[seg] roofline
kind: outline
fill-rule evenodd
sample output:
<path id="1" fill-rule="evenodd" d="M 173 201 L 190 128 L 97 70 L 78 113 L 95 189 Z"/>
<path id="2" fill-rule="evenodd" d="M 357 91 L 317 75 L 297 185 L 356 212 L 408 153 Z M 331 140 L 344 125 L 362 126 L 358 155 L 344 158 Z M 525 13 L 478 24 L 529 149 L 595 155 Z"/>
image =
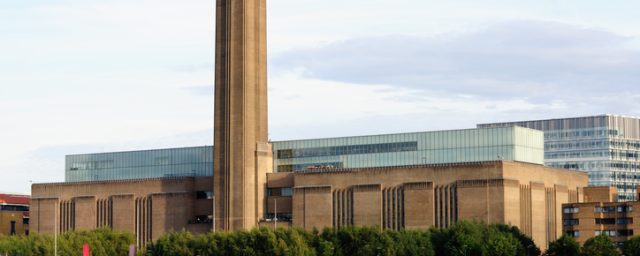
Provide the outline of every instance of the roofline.
<path id="1" fill-rule="evenodd" d="M 407 132 L 397 133 L 372 134 L 366 135 L 347 136 L 314 138 L 271 141 L 271 143 L 281 143 L 299 141 L 324 140 L 333 139 L 358 138 L 368 137 L 375 136 L 384 136 L 403 135 L 414 134 L 433 133 L 444 132 L 467 131 L 475 130 L 498 129 L 503 129 L 509 127 L 478 127 L 474 128 L 449 129 L 426 131 Z M 147 152 L 151 151 L 183 149 L 204 148 L 214 147 L 214 145 L 206 145 L 202 146 L 176 147 L 165 148 L 149 149 L 142 150 L 120 151 L 109 152 L 93 153 L 89 153 L 75 154 L 65 155 L 65 157 L 83 156 L 90 155 L 110 154 L 125 153 Z M 535 131 L 539 131 L 526 127 L 518 127 L 520 128 Z"/>
<path id="2" fill-rule="evenodd" d="M 212 145 L 206 145 L 202 146 L 190 146 L 180 147 L 160 148 L 152 149 L 132 150 L 119 151 L 107 152 L 99 152 L 91 153 L 73 154 L 65 155 L 65 157 L 79 156 L 92 155 L 106 154 L 125 153 L 148 152 L 151 151 L 167 150 L 180 149 L 206 148 L 214 146 Z"/>
<path id="3" fill-rule="evenodd" d="M 336 173 L 349 173 L 365 171 L 372 171 L 388 169 L 399 168 L 426 168 L 449 167 L 470 166 L 495 165 L 507 163 L 513 163 L 529 165 L 543 167 L 545 168 L 563 172 L 576 173 L 582 173 L 586 174 L 586 172 L 584 171 L 567 169 L 551 167 L 544 165 L 534 163 L 518 161 L 506 160 L 492 160 L 488 161 L 465 162 L 453 163 L 432 164 L 414 165 L 404 165 L 396 166 L 376 167 L 354 168 L 329 169 L 325 170 L 306 171 L 291 172 L 289 173 L 296 174 L 302 174 L 306 175 Z"/>
<path id="4" fill-rule="evenodd" d="M 92 181 L 70 182 L 64 182 L 42 183 L 34 183 L 33 186 L 36 187 L 44 186 L 59 185 L 84 185 L 101 184 L 118 183 L 141 182 L 148 181 L 171 180 L 175 181 L 176 180 L 196 179 L 203 178 L 211 178 L 214 176 L 184 176 L 182 177 L 166 177 L 154 178 L 134 179 L 116 180 L 96 181 Z"/>
<path id="5" fill-rule="evenodd" d="M 437 130 L 427 131 L 407 132 L 399 133 L 374 134 L 366 135 L 346 136 L 336 137 L 324 137 L 320 138 L 302 139 L 283 140 L 277 141 L 272 141 L 272 143 L 287 142 L 301 141 L 318 140 L 336 139 L 351 138 L 358 138 L 376 136 L 402 135 L 414 134 L 445 132 L 463 131 L 478 130 L 496 129 L 505 128 L 510 128 L 508 127 L 476 127 L 474 128 L 450 129 Z M 517 126 L 520 128 L 534 131 L 538 131 L 540 130 L 532 129 L 527 127 L 523 127 Z"/>
<path id="6" fill-rule="evenodd" d="M 583 116 L 575 117 L 556 118 L 544 119 L 524 120 L 518 121 L 496 122 L 484 123 L 480 123 L 476 125 L 479 126 L 484 125 L 499 124 L 509 124 L 525 122 L 531 122 L 550 121 L 554 121 L 572 119 L 592 118 L 599 117 L 618 117 L 625 118 L 640 119 L 640 117 L 612 114 L 600 114 L 598 115 Z"/>

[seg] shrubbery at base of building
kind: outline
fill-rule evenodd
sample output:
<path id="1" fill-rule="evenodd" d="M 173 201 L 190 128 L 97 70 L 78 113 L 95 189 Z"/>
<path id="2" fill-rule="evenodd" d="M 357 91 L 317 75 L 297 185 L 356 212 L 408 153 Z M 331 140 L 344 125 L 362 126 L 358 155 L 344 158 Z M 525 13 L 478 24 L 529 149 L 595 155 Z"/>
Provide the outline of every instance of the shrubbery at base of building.
<path id="1" fill-rule="evenodd" d="M 203 255 L 321 255 L 349 256 L 382 255 L 424 255 L 428 256 L 439 255 L 446 256 L 469 255 L 539 255 L 540 251 L 531 240 L 520 232 L 517 228 L 504 225 L 488 225 L 463 221 L 444 229 L 434 229 L 419 231 L 403 231 L 382 230 L 376 227 L 355 227 L 309 232 L 298 229 L 272 229 L 264 228 L 247 231 L 210 233 L 205 235 L 193 235 L 187 232 L 178 232 L 165 235 L 147 247 L 147 255 L 159 256 L 178 255 L 190 256 Z"/>
<path id="2" fill-rule="evenodd" d="M 126 233 L 113 231 L 109 229 L 97 229 L 99 230 L 88 231 L 68 232 L 61 234 L 57 237 L 57 245 L 58 255 L 64 256 L 67 255 L 82 255 L 83 244 L 88 244 L 90 248 L 92 256 L 101 256 L 128 255 L 129 247 L 134 241 L 133 235 Z M 0 236 L 0 255 L 31 256 L 37 256 L 54 255 L 54 237 L 51 235 L 41 235 L 32 233 L 28 236 Z"/>

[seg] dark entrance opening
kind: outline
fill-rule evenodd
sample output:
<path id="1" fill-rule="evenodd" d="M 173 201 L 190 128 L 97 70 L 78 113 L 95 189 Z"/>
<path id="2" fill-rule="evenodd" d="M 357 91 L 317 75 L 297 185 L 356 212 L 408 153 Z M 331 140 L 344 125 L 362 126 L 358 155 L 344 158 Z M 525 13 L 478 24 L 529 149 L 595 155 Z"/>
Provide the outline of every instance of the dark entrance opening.
<path id="1" fill-rule="evenodd" d="M 10 235 L 16 235 L 16 221 L 11 221 L 11 226 Z"/>

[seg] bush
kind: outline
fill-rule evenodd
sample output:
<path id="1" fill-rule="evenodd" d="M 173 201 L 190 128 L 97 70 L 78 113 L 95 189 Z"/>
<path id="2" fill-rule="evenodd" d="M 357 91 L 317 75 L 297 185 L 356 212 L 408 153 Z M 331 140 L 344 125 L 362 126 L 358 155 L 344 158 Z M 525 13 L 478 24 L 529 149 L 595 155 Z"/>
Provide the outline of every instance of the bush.
<path id="1" fill-rule="evenodd" d="M 426 256 L 441 255 L 531 255 L 522 253 L 535 244 L 514 228 L 502 225 L 487 225 L 470 222 L 461 222 L 446 229 L 416 230 L 383 230 L 378 227 L 352 227 L 309 232 L 298 229 L 272 229 L 264 228 L 247 231 L 210 233 L 205 235 L 194 235 L 188 232 L 178 232 L 168 233 L 139 252 L 139 255 L 160 256 L 233 255 L 261 256 L 272 255 L 318 255 L 347 256 L 370 255 L 422 255 Z M 68 232 L 58 236 L 58 255 L 80 255 L 84 244 L 89 244 L 93 256 L 112 255 L 127 255 L 129 246 L 134 240 L 132 235 L 113 231 L 107 228 L 91 231 Z M 53 236 L 33 234 L 27 237 L 21 236 L 0 236 L 0 255 L 38 256 L 53 255 Z"/>
<path id="2" fill-rule="evenodd" d="M 58 235 L 58 255 L 78 255 L 82 253 L 83 244 L 89 244 L 91 251 L 91 255 L 96 256 L 128 255 L 129 247 L 134 241 L 133 235 L 127 233 L 117 232 L 107 229 L 100 229 L 91 231 L 68 232 Z M 51 235 L 41 235 L 33 233 L 28 236 L 0 236 L 0 254 L 27 256 L 54 255 L 54 237 Z"/>
<path id="3" fill-rule="evenodd" d="M 517 228 L 512 228 L 505 225 L 486 225 L 481 223 L 462 221 L 446 229 L 431 229 L 432 243 L 434 247 L 436 255 L 452 256 L 463 255 L 532 255 L 539 256 L 539 251 L 533 241 L 520 232 Z"/>
<path id="4" fill-rule="evenodd" d="M 559 239 L 555 241 L 550 243 L 548 249 L 544 255 L 549 256 L 580 256 L 580 246 L 578 242 L 572 237 L 566 235 L 562 235 Z"/>
<path id="5" fill-rule="evenodd" d="M 602 234 L 595 237 L 588 239 L 584 244 L 582 250 L 581 255 L 590 256 L 616 256 L 620 255 L 611 239 L 610 239 L 606 235 Z"/>
<path id="6" fill-rule="evenodd" d="M 622 251 L 625 256 L 640 256 L 640 236 L 636 236 L 631 238 L 625 242 Z"/>
<path id="7" fill-rule="evenodd" d="M 541 250 L 537 247 L 532 239 L 521 232 L 518 228 L 514 226 L 510 226 L 502 224 L 495 224 L 494 227 L 502 232 L 509 233 L 513 235 L 513 237 L 517 239 L 521 246 L 519 247 L 516 255 L 521 256 L 538 256 L 541 254 Z"/>
<path id="8" fill-rule="evenodd" d="M 321 233 L 317 230 L 310 232 L 297 229 L 255 229 L 251 231 L 221 232 L 195 236 L 187 232 L 170 233 L 148 245 L 146 255 L 177 255 L 322 255 L 347 256 L 370 255 L 423 255 L 427 256 L 440 255 L 539 255 L 539 251 L 533 242 L 517 229 L 503 225 L 487 225 L 464 221 L 445 229 L 418 230 L 414 231 L 406 230 L 399 231 L 383 230 L 378 227 L 352 227 L 337 229 L 324 229 Z"/>

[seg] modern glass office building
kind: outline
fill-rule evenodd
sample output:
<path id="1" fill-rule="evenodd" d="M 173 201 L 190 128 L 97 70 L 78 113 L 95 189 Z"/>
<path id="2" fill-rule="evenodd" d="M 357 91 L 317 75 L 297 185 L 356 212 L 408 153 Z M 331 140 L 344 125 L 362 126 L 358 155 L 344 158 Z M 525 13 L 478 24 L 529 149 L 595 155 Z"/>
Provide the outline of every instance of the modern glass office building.
<path id="1" fill-rule="evenodd" d="M 213 173 L 213 146 L 205 146 L 203 147 L 193 147 L 123 152 L 101 153 L 94 154 L 72 155 L 66 156 L 65 180 L 69 182 L 118 180 L 152 178 L 198 176 L 211 176 Z"/>
<path id="2" fill-rule="evenodd" d="M 520 127 L 502 127 L 500 128 L 454 130 L 410 133 L 286 141 L 273 142 L 274 171 L 279 172 L 305 171 L 323 169 L 359 168 L 469 162 L 499 160 L 510 160 L 543 165 L 543 132 Z M 66 157 L 66 182 L 118 180 L 171 177 L 200 176 L 213 176 L 213 146 L 198 147 L 165 149 L 141 151 L 72 155 Z"/>
<path id="3" fill-rule="evenodd" d="M 638 157 L 640 150 L 640 119 L 636 118 L 612 115 L 595 116 L 545 120 L 484 124 L 477 125 L 481 128 L 519 126 L 540 130 L 544 132 L 545 148 L 545 162 L 547 166 L 585 171 L 589 173 L 589 180 L 590 186 L 615 186 L 618 190 L 618 199 L 623 201 L 636 200 L 636 186 L 640 185 L 640 162 Z"/>

